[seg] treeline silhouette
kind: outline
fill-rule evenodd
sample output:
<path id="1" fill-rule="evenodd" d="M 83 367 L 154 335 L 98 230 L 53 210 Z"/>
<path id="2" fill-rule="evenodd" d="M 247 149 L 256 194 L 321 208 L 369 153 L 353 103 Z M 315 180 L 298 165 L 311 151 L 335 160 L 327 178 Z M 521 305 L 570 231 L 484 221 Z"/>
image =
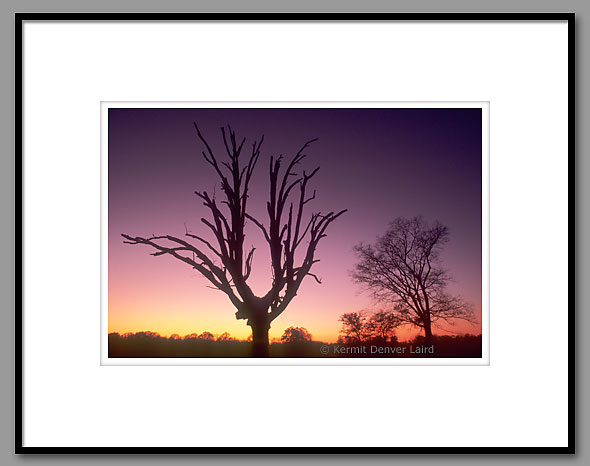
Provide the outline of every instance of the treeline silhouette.
<path id="1" fill-rule="evenodd" d="M 480 358 L 482 353 L 482 335 L 433 336 L 432 346 L 426 346 L 424 336 L 418 336 L 410 341 L 398 342 L 395 337 L 387 341 L 377 338 L 363 341 L 341 338 L 335 343 L 327 343 L 313 340 L 305 328 L 290 327 L 280 340 L 272 342 L 269 347 L 269 357 L 274 358 L 366 358 L 432 357 L 437 358 Z M 253 357 L 251 340 L 238 340 L 225 333 L 216 337 L 211 332 L 195 333 L 182 337 L 176 334 L 166 337 L 147 331 L 134 333 L 109 333 L 108 338 L 108 352 L 110 358 L 248 358 Z M 433 352 L 415 352 L 431 347 Z"/>

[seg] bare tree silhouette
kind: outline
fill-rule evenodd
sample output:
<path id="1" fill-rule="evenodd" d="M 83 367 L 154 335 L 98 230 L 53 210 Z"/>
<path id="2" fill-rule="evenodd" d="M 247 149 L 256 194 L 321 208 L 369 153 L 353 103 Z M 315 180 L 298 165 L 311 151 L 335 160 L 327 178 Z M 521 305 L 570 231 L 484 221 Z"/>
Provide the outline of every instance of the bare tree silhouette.
<path id="1" fill-rule="evenodd" d="M 281 314 L 296 295 L 303 280 L 308 275 L 321 282 L 311 271 L 312 266 L 319 261 L 315 255 L 320 240 L 326 236 L 326 228 L 347 210 L 324 214 L 317 212 L 304 219 L 306 205 L 315 198 L 315 193 L 307 195 L 308 183 L 318 171 L 319 166 L 309 173 L 295 171 L 307 156 L 305 152 L 316 139 L 306 142 L 287 165 L 286 169 L 281 170 L 283 157 L 270 158 L 269 173 L 270 189 L 267 204 L 268 226 L 248 213 L 249 185 L 259 157 L 264 137 L 253 143 L 247 163 L 243 164 L 241 156 L 246 139 L 237 142 L 235 131 L 229 126 L 221 129 L 222 137 L 228 160 L 220 161 L 194 122 L 197 135 L 204 147 L 202 155 L 220 180 L 223 197 L 224 212 L 213 196 L 206 191 L 194 192 L 211 212 L 212 221 L 202 218 L 202 222 L 213 234 L 216 244 L 187 231 L 185 236 L 198 242 L 199 247 L 189 240 L 168 235 L 144 237 L 122 234 L 128 244 L 139 244 L 148 245 L 155 249 L 154 256 L 169 255 L 185 263 L 198 271 L 218 289 L 225 293 L 237 310 L 236 319 L 245 319 L 252 330 L 253 352 L 254 357 L 268 357 L 268 335 L 271 322 Z M 260 297 L 255 295 L 247 282 L 252 272 L 252 264 L 255 248 L 251 248 L 247 253 L 244 248 L 245 226 L 248 219 L 260 229 L 270 249 L 272 280 L 270 288 L 266 294 Z M 295 264 L 295 252 L 301 246 L 304 251 L 303 259 L 299 264 Z M 302 244 L 305 238 L 308 244 Z"/>
<path id="2" fill-rule="evenodd" d="M 424 329 L 425 343 L 430 345 L 432 341 L 432 325 L 438 320 L 443 320 L 452 325 L 455 319 L 473 321 L 472 307 L 459 296 L 450 296 L 445 290 L 451 278 L 447 271 L 441 266 L 440 251 L 448 241 L 449 229 L 436 221 L 431 227 L 420 216 L 409 219 L 399 217 L 393 221 L 384 235 L 378 238 L 375 245 L 356 245 L 355 252 L 359 260 L 352 273 L 354 279 L 368 288 L 378 300 L 395 304 L 394 311 L 401 322 L 408 323 Z"/>
<path id="3" fill-rule="evenodd" d="M 345 313 L 340 316 L 339 320 L 342 324 L 341 334 L 345 339 L 347 341 L 363 342 L 370 336 L 367 326 L 367 319 L 366 314 L 363 310 L 359 312 L 355 312 Z"/>
<path id="4" fill-rule="evenodd" d="M 397 327 L 399 327 L 402 322 L 395 312 L 389 311 L 379 311 L 370 316 L 367 324 L 368 332 L 374 340 L 385 342 L 394 337 L 394 332 Z"/>

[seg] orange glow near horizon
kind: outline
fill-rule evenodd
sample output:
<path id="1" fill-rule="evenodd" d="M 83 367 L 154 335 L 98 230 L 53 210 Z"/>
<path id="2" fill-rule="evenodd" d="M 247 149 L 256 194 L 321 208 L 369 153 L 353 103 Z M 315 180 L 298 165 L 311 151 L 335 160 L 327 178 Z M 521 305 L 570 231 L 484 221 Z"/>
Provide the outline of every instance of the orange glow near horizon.
<path id="1" fill-rule="evenodd" d="M 245 320 L 235 319 L 235 310 L 224 293 L 207 287 L 207 281 L 196 272 L 171 257 L 155 258 L 147 254 L 147 247 L 135 246 L 129 248 L 128 253 L 134 256 L 134 261 L 140 263 L 131 274 L 117 268 L 109 274 L 109 309 L 108 332 L 123 334 L 129 332 L 152 331 L 166 337 L 175 334 L 182 336 L 207 331 L 217 335 L 227 332 L 234 338 L 245 340 L 252 334 Z M 330 277 L 325 277 L 321 286 L 309 277 L 305 279 L 296 297 L 282 315 L 273 322 L 269 334 L 270 339 L 280 339 L 285 329 L 291 326 L 304 327 L 310 332 L 315 341 L 334 342 L 338 339 L 341 326 L 339 316 L 346 312 L 369 311 L 382 309 L 373 305 L 370 298 L 351 284 L 343 288 L 342 283 L 350 282 L 347 271 L 334 269 Z M 481 334 L 481 325 L 458 322 L 453 327 L 443 322 L 442 327 L 454 333 Z M 411 339 L 422 332 L 420 328 L 404 326 L 397 329 L 396 334 L 400 341 Z M 254 276 L 257 280 L 258 290 L 264 284 L 264 278 Z M 433 334 L 450 334 L 434 326 Z M 321 275 L 322 268 L 319 263 L 316 272 Z M 480 315 L 481 309 L 476 309 L 476 315 Z"/>

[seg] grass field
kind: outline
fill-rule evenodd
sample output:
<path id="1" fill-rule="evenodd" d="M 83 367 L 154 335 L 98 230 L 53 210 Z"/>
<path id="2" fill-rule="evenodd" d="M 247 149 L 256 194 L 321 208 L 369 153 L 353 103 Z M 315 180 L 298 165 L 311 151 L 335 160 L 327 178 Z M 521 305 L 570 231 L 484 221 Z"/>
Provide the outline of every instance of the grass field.
<path id="1" fill-rule="evenodd" d="M 423 337 L 418 337 L 412 341 L 404 342 L 386 342 L 372 341 L 341 343 L 328 343 L 313 341 L 305 342 L 271 343 L 269 354 L 271 358 L 418 358 L 426 357 L 445 358 L 480 358 L 482 353 L 482 344 L 481 335 L 464 335 L 460 336 L 435 336 L 432 346 L 425 346 Z M 252 358 L 251 350 L 252 342 L 237 340 L 223 340 L 191 338 L 167 338 L 151 332 L 137 332 L 139 333 L 121 335 L 112 332 L 108 337 L 108 352 L 110 358 Z"/>

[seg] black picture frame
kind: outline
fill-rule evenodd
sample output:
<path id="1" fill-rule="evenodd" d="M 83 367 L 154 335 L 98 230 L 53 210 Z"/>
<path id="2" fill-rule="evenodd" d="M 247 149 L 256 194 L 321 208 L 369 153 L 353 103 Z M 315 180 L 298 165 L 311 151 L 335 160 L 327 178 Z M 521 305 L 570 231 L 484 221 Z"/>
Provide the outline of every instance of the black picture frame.
<path id="1" fill-rule="evenodd" d="M 574 211 L 576 126 L 575 77 L 575 13 L 570 13 L 15 13 L 15 140 L 16 192 L 15 208 L 16 216 L 16 251 L 20 253 L 15 264 L 16 289 L 15 322 L 15 454 L 248 454 L 574 454 L 576 433 L 575 277 L 575 215 Z M 27 447 L 23 445 L 23 241 L 23 188 L 24 184 L 23 159 L 23 85 L 23 21 L 188 21 L 416 21 L 451 21 L 472 22 L 477 21 L 522 22 L 545 21 L 567 21 L 568 27 L 568 244 L 568 445 L 564 447 L 314 447 L 43 447 Z"/>

